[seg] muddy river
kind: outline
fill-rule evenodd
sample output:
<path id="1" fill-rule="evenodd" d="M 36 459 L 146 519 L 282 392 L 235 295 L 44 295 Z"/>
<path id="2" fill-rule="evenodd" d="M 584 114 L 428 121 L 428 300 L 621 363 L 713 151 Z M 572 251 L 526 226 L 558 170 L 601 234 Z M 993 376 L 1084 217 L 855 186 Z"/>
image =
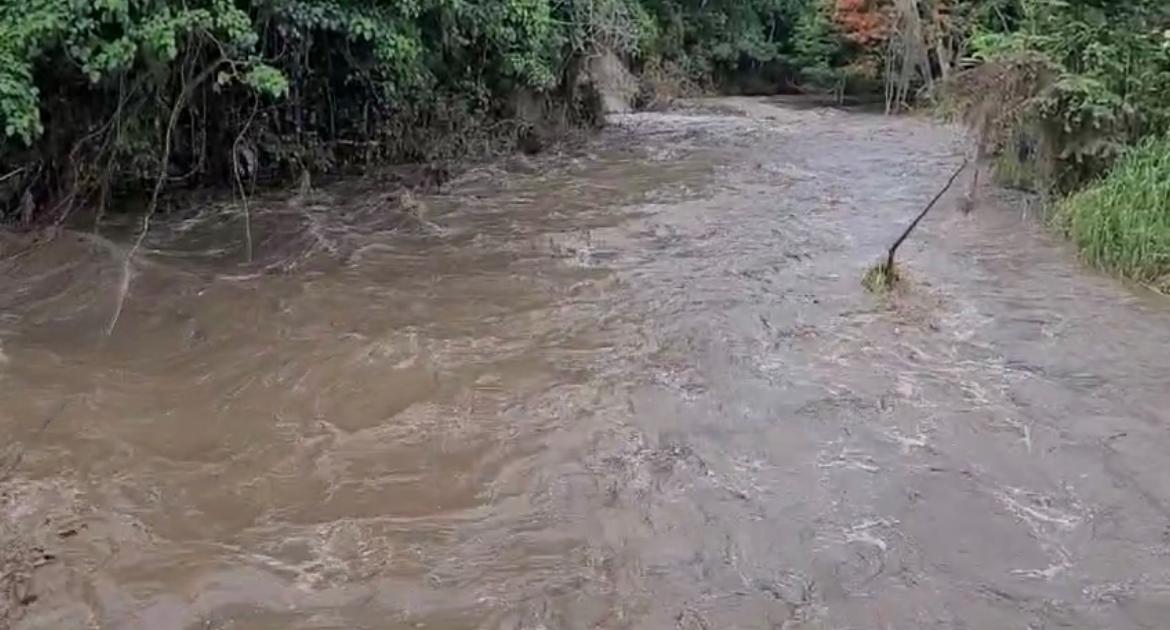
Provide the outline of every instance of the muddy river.
<path id="1" fill-rule="evenodd" d="M 961 134 L 926 120 L 726 99 L 712 108 L 624 116 L 591 144 L 562 154 L 509 160 L 470 169 L 426 203 L 425 219 L 404 224 L 376 179 L 251 203 L 254 261 L 244 262 L 241 212 L 229 203 L 157 217 L 125 277 L 122 259 L 138 223 L 68 231 L 48 245 L 5 253 L 0 262 L 0 626 L 27 629 L 733 629 L 1170 629 L 1170 304 L 1084 269 L 1012 194 L 988 190 L 969 216 L 948 196 L 901 249 L 908 287 L 893 298 L 874 297 L 859 286 L 865 270 L 964 157 Z"/>

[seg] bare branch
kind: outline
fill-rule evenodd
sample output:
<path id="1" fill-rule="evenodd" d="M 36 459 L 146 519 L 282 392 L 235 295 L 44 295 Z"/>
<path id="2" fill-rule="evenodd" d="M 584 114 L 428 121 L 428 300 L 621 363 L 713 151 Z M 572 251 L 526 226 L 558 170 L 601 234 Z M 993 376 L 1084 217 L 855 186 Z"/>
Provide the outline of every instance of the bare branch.
<path id="1" fill-rule="evenodd" d="M 893 269 L 896 251 L 899 247 L 916 227 L 919 223 L 951 187 L 968 165 L 969 161 L 965 159 L 962 163 L 954 172 L 950 177 L 943 188 L 936 194 L 928 204 L 916 217 L 888 250 L 886 265 L 888 269 Z"/>
<path id="2" fill-rule="evenodd" d="M 159 199 L 166 180 L 168 162 L 171 150 L 172 136 L 180 114 L 189 98 L 202 83 L 212 76 L 225 61 L 221 58 L 207 66 L 203 71 L 187 84 L 177 98 L 172 108 L 160 154 L 159 168 L 149 205 L 143 219 L 142 227 L 133 245 L 127 253 L 123 261 L 122 274 L 116 306 L 106 327 L 105 333 L 107 337 L 111 335 L 117 324 L 130 288 L 133 258 L 143 243 L 150 227 L 150 223 L 157 209 Z"/>
<path id="3" fill-rule="evenodd" d="M 239 159 L 241 142 L 247 133 L 258 111 L 259 105 L 259 96 L 254 97 L 254 105 L 247 121 L 237 136 L 233 144 L 232 153 L 233 173 L 240 197 L 245 221 L 246 258 L 249 263 L 253 261 L 253 245 L 252 228 L 248 197 L 243 185 Z M 256 167 L 254 158 L 253 163 L 250 167 L 254 173 Z"/>

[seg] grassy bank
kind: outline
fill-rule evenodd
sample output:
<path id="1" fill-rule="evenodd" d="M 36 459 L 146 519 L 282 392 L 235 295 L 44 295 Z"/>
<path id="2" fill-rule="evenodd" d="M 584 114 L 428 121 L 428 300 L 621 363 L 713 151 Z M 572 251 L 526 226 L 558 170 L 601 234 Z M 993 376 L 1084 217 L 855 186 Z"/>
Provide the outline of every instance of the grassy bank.
<path id="1" fill-rule="evenodd" d="M 1170 136 L 1147 140 L 1127 152 L 1106 176 L 1082 190 L 1058 202 L 1055 215 L 1056 224 L 1078 247 L 1087 261 L 1101 268 L 1116 272 L 1164 291 L 1170 291 Z"/>

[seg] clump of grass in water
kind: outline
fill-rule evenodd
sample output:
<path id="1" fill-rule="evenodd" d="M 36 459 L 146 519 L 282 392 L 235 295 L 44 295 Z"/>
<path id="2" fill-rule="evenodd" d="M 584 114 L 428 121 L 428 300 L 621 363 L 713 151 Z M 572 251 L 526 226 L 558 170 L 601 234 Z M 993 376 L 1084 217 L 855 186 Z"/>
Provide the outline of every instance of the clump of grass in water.
<path id="1" fill-rule="evenodd" d="M 891 264 L 886 260 L 869 267 L 862 279 L 862 286 L 872 293 L 883 294 L 891 291 L 904 279 L 899 271 L 896 264 Z"/>
<path id="2" fill-rule="evenodd" d="M 1077 246 L 1086 260 L 1097 267 L 1114 271 L 1165 292 L 1170 292 L 1170 135 L 1159 138 L 1151 138 L 1129 151 L 1103 179 L 1058 203 L 1054 218 L 1060 228 Z"/>

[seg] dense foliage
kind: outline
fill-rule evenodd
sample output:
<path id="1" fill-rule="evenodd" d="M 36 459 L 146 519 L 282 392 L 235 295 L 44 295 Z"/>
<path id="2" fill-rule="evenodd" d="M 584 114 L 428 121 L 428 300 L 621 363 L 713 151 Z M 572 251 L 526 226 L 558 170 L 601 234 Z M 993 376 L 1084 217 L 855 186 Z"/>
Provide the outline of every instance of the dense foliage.
<path id="1" fill-rule="evenodd" d="M 1170 154 L 1165 136 L 1170 124 L 1170 4 L 1165 0 L 1012 0 L 1001 3 L 1002 20 L 986 23 L 972 33 L 971 49 L 982 64 L 957 80 L 982 142 L 992 150 L 1003 181 L 1056 194 L 1056 221 L 1092 263 L 1165 288 L 1170 265 Z"/>
<path id="2" fill-rule="evenodd" d="M 993 65 L 1028 58 L 1044 67 L 1014 125 L 1022 140 L 1040 148 L 1051 163 L 1044 172 L 1050 180 L 1040 184 L 1070 191 L 1103 172 L 1128 146 L 1170 125 L 1170 37 L 1170 4 L 1159 0 L 1129 0 L 1123 3 L 1101 0 L 1018 0 L 1011 12 L 1017 17 L 1009 29 L 979 31 L 972 40 L 975 53 Z"/>
<path id="3" fill-rule="evenodd" d="M 389 160 L 423 160 L 481 150 L 485 144 L 514 137 L 528 121 L 514 121 L 524 101 L 562 123 L 588 122 L 593 118 L 582 71 L 588 56 L 612 51 L 634 67 L 667 68 L 696 85 L 717 85 L 740 73 L 766 69 L 787 81 L 800 81 L 799 64 L 828 69 L 839 51 L 819 0 L 30 0 L 0 5 L 0 209 L 48 218 L 61 215 L 79 201 L 103 203 L 119 189 L 142 190 L 151 186 L 231 181 L 236 175 L 286 175 Z"/>
<path id="4" fill-rule="evenodd" d="M 104 201 L 113 181 L 129 189 L 165 170 L 168 183 L 219 180 L 241 171 L 254 176 L 259 169 L 328 170 L 348 161 L 414 157 L 427 145 L 419 129 L 463 130 L 476 115 L 491 115 L 507 103 L 499 97 L 522 86 L 546 90 L 556 85 L 569 42 L 546 0 L 464 2 L 460 0 L 186 0 L 31 0 L 0 5 L 0 164 L 14 173 L 4 199 L 11 209 L 15 191 L 23 189 L 22 204 L 38 206 L 98 190 Z"/>

